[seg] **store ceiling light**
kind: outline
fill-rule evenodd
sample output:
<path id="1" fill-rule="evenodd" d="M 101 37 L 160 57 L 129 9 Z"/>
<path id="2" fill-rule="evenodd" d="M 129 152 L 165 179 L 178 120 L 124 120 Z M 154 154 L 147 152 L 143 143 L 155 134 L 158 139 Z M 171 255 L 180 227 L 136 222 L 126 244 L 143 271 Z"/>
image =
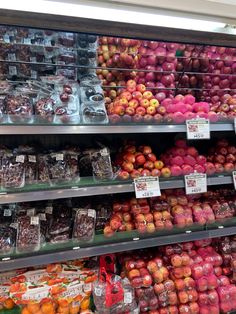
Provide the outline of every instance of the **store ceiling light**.
<path id="1" fill-rule="evenodd" d="M 3 3 L 0 3 L 0 9 L 9 9 L 23 11 L 44 13 L 78 17 L 123 22 L 146 25 L 185 29 L 215 32 L 223 32 L 225 25 L 225 23 L 214 21 L 210 21 L 198 19 L 172 16 L 159 14 L 147 12 L 140 12 L 139 10 L 121 7 L 108 7 L 109 4 L 105 7 L 100 4 L 87 5 L 80 3 L 71 3 L 51 1 L 41 0 L 27 1 L 9 0 Z"/>

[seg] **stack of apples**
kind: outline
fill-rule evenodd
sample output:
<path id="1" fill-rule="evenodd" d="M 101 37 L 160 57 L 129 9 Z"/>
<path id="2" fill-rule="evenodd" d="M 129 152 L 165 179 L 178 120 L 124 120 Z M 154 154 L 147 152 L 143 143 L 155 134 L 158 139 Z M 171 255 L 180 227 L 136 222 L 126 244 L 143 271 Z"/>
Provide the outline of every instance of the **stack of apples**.
<path id="1" fill-rule="evenodd" d="M 216 219 L 212 208 L 209 203 L 205 202 L 203 202 L 195 201 L 192 206 L 192 210 L 194 218 L 194 221 L 201 225 L 205 225 L 207 223 L 213 223 L 215 220 Z"/>
<path id="2" fill-rule="evenodd" d="M 126 261 L 124 269 L 125 274 L 129 279 L 133 288 L 142 288 L 142 287 L 146 288 L 151 286 L 153 281 L 152 277 L 150 273 L 144 260 L 139 259 L 135 260 L 133 259 L 129 259 L 131 260 Z"/>
<path id="3" fill-rule="evenodd" d="M 153 286 L 151 286 L 147 288 L 139 288 L 135 289 L 135 295 L 137 300 L 138 300 L 140 311 L 140 313 L 159 314 L 158 310 L 157 310 L 159 306 L 157 297 L 155 295 L 154 291 Z M 174 313 L 172 314 L 176 314 L 178 313 Z"/>
<path id="4" fill-rule="evenodd" d="M 236 94 L 232 95 L 224 93 L 225 94 L 220 97 L 216 96 L 219 98 L 219 101 L 210 104 L 211 110 L 212 111 L 216 112 L 217 115 L 219 120 L 234 120 L 232 119 L 236 118 Z"/>
<path id="5" fill-rule="evenodd" d="M 125 81 L 132 77 L 136 77 L 136 73 L 131 70 L 137 67 L 138 62 L 138 58 L 137 54 L 141 41 L 134 39 L 121 38 L 115 37 L 106 37 L 104 36 L 99 38 L 98 57 L 98 66 L 102 68 L 97 69 L 97 73 L 98 77 L 102 82 L 103 86 L 109 86 L 112 88 L 104 88 L 104 95 L 109 98 L 114 99 L 115 95 L 116 97 L 117 90 L 116 86 L 125 86 Z M 120 71 L 119 68 L 132 69 L 126 71 Z"/>
<path id="6" fill-rule="evenodd" d="M 209 150 L 207 158 L 208 163 L 208 168 L 211 169 L 210 174 L 216 173 L 231 172 L 235 169 L 236 169 L 236 147 L 235 145 L 231 145 L 228 140 L 224 139 L 221 139 L 217 141 L 216 145 Z"/>
<path id="7" fill-rule="evenodd" d="M 122 148 L 120 153 L 116 157 L 115 164 L 120 170 L 118 174 L 118 178 L 122 180 L 126 180 L 130 178 L 134 179 L 142 176 L 155 176 L 170 177 L 171 173 L 169 168 L 165 167 L 163 162 L 159 158 L 159 161 L 156 156 L 153 152 L 151 146 L 140 146 L 138 147 L 134 145 L 127 145 Z"/>
<path id="8" fill-rule="evenodd" d="M 175 287 L 175 284 L 173 280 L 169 279 L 168 279 L 161 283 L 155 283 L 154 288 L 155 293 L 158 298 L 159 303 L 159 307 L 163 309 L 169 309 L 170 306 L 173 312 L 177 310 L 178 313 L 178 309 L 177 307 L 178 303 L 178 299 Z"/>
<path id="9" fill-rule="evenodd" d="M 197 303 L 198 298 L 198 294 L 196 290 L 196 286 L 195 282 L 191 276 L 191 266 L 192 260 L 188 253 L 183 251 L 180 255 L 175 254 L 170 257 L 170 262 L 172 266 L 171 273 L 171 277 L 173 278 L 177 292 L 180 305 L 179 306 L 179 313 L 186 313 L 199 314 L 199 307 Z"/>
<path id="10" fill-rule="evenodd" d="M 175 88 L 175 74 L 177 62 L 176 53 L 179 45 L 175 43 L 168 43 L 152 41 L 142 41 L 139 50 L 139 57 L 138 68 L 145 70 L 137 72 L 137 82 L 145 85 L 149 88 L 158 89 L 159 93 L 162 93 L 168 97 L 174 94 Z"/>
<path id="11" fill-rule="evenodd" d="M 206 156 L 200 155 L 198 151 L 195 147 L 191 146 L 187 146 L 187 142 L 183 139 L 175 140 L 175 146 L 169 149 L 165 153 L 161 155 L 161 159 L 170 170 L 172 176 L 179 176 L 191 174 L 195 172 L 200 173 L 208 173 L 208 166 L 206 162 Z"/>
<path id="12" fill-rule="evenodd" d="M 161 102 L 161 106 L 158 108 L 160 112 L 160 108 L 166 122 L 173 122 L 178 124 L 183 123 L 187 120 L 198 118 L 203 118 L 208 119 L 212 122 L 216 122 L 218 120 L 218 116 L 214 111 L 210 110 L 210 104 L 206 102 L 197 102 L 194 96 L 190 94 L 183 95 L 179 94 L 172 98 L 166 98 Z"/>
<path id="13" fill-rule="evenodd" d="M 112 101 L 106 104 L 109 117 L 111 123 L 126 122 L 133 122 L 137 123 L 146 122 L 144 123 L 158 122 L 158 123 L 162 121 L 162 116 L 164 113 L 165 109 L 154 96 L 150 90 L 146 90 L 145 85 L 141 84 L 137 84 L 135 80 L 128 80 L 126 84 L 126 88 L 119 91 L 119 95 Z"/>

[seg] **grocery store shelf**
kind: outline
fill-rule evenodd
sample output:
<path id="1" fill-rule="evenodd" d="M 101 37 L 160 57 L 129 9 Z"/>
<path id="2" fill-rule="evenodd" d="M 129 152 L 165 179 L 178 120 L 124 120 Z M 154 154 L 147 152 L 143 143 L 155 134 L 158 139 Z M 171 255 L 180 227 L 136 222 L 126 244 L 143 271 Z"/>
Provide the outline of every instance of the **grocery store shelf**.
<path id="1" fill-rule="evenodd" d="M 16 257 L 7 256 L 0 259 L 0 271 L 4 271 L 22 268 L 25 267 L 41 265 L 68 260 L 70 260 L 106 254 L 132 250 L 137 249 L 152 247 L 197 240 L 231 235 L 236 234 L 236 226 L 228 227 L 223 228 L 217 227 L 213 230 L 208 230 L 194 231 L 186 230 L 182 233 L 172 234 L 167 234 L 163 236 L 158 235 L 146 238 L 132 237 L 127 240 L 114 243 L 102 243 L 98 245 L 94 245 L 88 244 L 88 247 L 80 247 L 78 243 L 68 249 L 63 248 L 59 251 L 53 251 L 53 245 L 52 247 L 52 251 L 44 253 L 42 252 L 35 252 L 30 256 Z"/>
<path id="2" fill-rule="evenodd" d="M 182 124 L 178 125 L 172 124 L 164 125 L 166 124 L 152 125 L 138 124 L 130 125 L 132 124 L 127 125 L 123 124 L 117 125 L 14 125 L 0 125 L 0 134 L 3 135 L 28 134 L 110 134 L 145 133 L 167 133 L 186 132 L 186 125 Z M 213 123 L 209 126 L 211 131 L 234 131 L 234 123 Z"/>
<path id="3" fill-rule="evenodd" d="M 85 196 L 102 195 L 123 193 L 134 192 L 134 186 L 131 181 L 113 181 L 101 184 L 94 182 L 92 178 L 87 179 L 82 178 L 81 181 L 74 186 L 60 186 L 56 187 L 44 186 L 39 190 L 38 185 L 34 186 L 26 187 L 12 191 L 2 192 L 0 194 L 0 204 L 41 200 L 57 199 L 79 197 Z M 160 178 L 160 187 L 162 190 L 166 189 L 170 189 L 181 188 L 185 187 L 184 178 L 176 178 Z M 210 186 L 216 185 L 220 185 L 233 184 L 233 180 L 231 175 L 220 175 L 222 176 L 207 177 L 207 184 Z"/>

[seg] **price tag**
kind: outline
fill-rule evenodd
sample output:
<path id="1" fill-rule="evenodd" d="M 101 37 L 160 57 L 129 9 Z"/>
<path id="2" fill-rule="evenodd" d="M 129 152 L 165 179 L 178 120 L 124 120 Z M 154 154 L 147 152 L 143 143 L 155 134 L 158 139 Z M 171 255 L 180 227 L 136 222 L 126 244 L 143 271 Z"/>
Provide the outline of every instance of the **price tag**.
<path id="1" fill-rule="evenodd" d="M 56 154 L 56 161 L 63 161 L 64 157 L 65 156 L 61 153 L 57 153 L 59 154 Z"/>
<path id="2" fill-rule="evenodd" d="M 17 155 L 16 158 L 16 162 L 23 163 L 24 163 L 25 159 L 25 156 L 23 155 Z"/>
<path id="3" fill-rule="evenodd" d="M 31 45 L 31 39 L 29 38 L 24 38 L 23 41 L 23 43 L 27 45 Z"/>
<path id="4" fill-rule="evenodd" d="M 92 209 L 88 209 L 88 217 L 95 218 L 96 213 L 95 210 Z"/>
<path id="5" fill-rule="evenodd" d="M 37 216 L 32 216 L 34 217 L 29 217 L 31 218 L 30 223 L 32 225 L 39 225 L 39 217 Z"/>
<path id="6" fill-rule="evenodd" d="M 4 213 L 3 216 L 8 217 L 12 216 L 12 211 L 9 209 L 4 209 Z"/>
<path id="7" fill-rule="evenodd" d="M 232 173 L 233 177 L 233 181 L 235 190 L 236 190 L 236 171 L 233 171 Z"/>
<path id="8" fill-rule="evenodd" d="M 129 304 L 132 303 L 133 298 L 132 297 L 132 293 L 128 291 L 125 291 L 124 296 L 124 302 L 125 304 Z"/>
<path id="9" fill-rule="evenodd" d="M 31 217 L 35 215 L 35 208 L 31 208 L 27 210 L 27 216 L 30 216 Z"/>
<path id="10" fill-rule="evenodd" d="M 102 289 L 99 287 L 95 287 L 95 295 L 97 296 L 101 296 L 102 294 Z"/>
<path id="11" fill-rule="evenodd" d="M 17 70 L 16 66 L 9 66 L 9 74 L 10 76 L 14 76 L 17 75 Z"/>
<path id="12" fill-rule="evenodd" d="M 34 163 L 36 163 L 36 156 L 34 155 L 28 155 L 28 161 Z"/>
<path id="13" fill-rule="evenodd" d="M 46 221 L 46 214 L 44 213 L 39 213 L 39 217 L 40 221 Z"/>
<path id="14" fill-rule="evenodd" d="M 186 120 L 187 132 L 187 139 L 191 140 L 194 139 L 210 139 L 210 124 L 209 119 L 193 119 L 191 120 Z"/>
<path id="15" fill-rule="evenodd" d="M 45 210 L 45 213 L 48 214 L 52 214 L 53 212 L 53 207 L 51 206 L 47 206 Z"/>
<path id="16" fill-rule="evenodd" d="M 140 177 L 142 178 L 138 178 L 134 179 L 135 190 L 136 198 L 137 198 L 156 197 L 161 195 L 159 182 L 159 178 L 157 177 Z"/>
<path id="17" fill-rule="evenodd" d="M 186 194 L 194 194 L 203 193 L 207 192 L 207 179 L 206 174 L 200 174 L 196 173 L 196 174 L 185 175 L 185 186 Z"/>

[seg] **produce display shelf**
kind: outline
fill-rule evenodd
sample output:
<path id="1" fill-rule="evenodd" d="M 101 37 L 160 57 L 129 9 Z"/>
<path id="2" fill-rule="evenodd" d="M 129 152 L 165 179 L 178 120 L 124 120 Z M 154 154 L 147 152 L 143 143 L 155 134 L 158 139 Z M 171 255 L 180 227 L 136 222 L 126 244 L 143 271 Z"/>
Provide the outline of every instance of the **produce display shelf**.
<path id="1" fill-rule="evenodd" d="M 25 254 L 14 254 L 0 258 L 0 271 L 7 271 L 26 267 L 35 266 L 87 257 L 97 256 L 105 254 L 114 253 L 158 246 L 167 245 L 184 242 L 232 235 L 236 234 L 236 226 L 223 226 L 219 223 L 215 223 L 215 228 L 210 230 L 204 226 L 193 226 L 177 231 L 177 227 L 174 232 L 172 231 L 163 231 L 156 235 L 146 234 L 148 235 L 140 235 L 137 231 L 116 233 L 115 237 L 107 238 L 102 235 L 98 235 L 94 238 L 98 238 L 93 243 L 81 244 L 71 241 L 61 244 L 47 244 L 43 247 L 39 251 Z"/>
<path id="2" fill-rule="evenodd" d="M 31 201 L 55 199 L 69 198 L 86 196 L 101 195 L 134 192 L 134 186 L 132 181 L 108 181 L 99 183 L 94 181 L 92 177 L 84 177 L 77 183 L 60 184 L 51 186 L 46 184 L 42 185 L 30 185 L 22 188 L 1 192 L 0 193 L 0 204 Z M 160 189 L 173 189 L 185 187 L 184 177 L 173 177 L 171 178 L 160 178 Z M 232 175 L 228 174 L 223 175 L 208 177 L 207 182 L 208 186 L 219 185 L 233 184 L 233 180 Z"/>
<path id="3" fill-rule="evenodd" d="M 53 125 L 44 124 L 20 125 L 16 125 L 10 124 L 0 125 L 0 135 L 31 134 L 116 134 L 139 133 L 167 133 L 186 132 L 186 124 L 155 124 L 151 125 L 143 124 L 133 124 L 133 125 L 129 123 L 129 125 L 124 124 L 114 125 Z M 228 122 L 226 123 L 210 123 L 210 131 L 234 131 L 234 122 Z"/>

